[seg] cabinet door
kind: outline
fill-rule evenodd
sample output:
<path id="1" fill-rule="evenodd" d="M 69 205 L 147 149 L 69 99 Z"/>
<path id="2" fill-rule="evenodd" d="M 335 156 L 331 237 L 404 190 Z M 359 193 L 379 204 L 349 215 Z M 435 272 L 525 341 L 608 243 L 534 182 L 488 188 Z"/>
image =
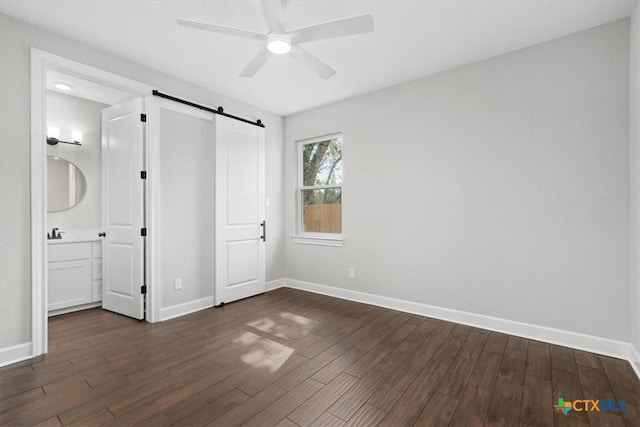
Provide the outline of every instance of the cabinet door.
<path id="1" fill-rule="evenodd" d="M 93 302 L 97 302 L 102 300 L 102 281 L 100 280 L 93 280 L 92 286 L 93 288 L 92 292 L 93 298 Z"/>
<path id="2" fill-rule="evenodd" d="M 92 263 L 93 263 L 92 272 L 92 279 L 95 280 L 101 280 L 102 276 L 102 258 L 93 258 Z"/>
<path id="3" fill-rule="evenodd" d="M 89 258 L 80 260 L 50 262 L 48 265 L 48 310 L 51 311 L 83 304 L 91 303 L 93 298 L 92 273 L 92 262 Z"/>

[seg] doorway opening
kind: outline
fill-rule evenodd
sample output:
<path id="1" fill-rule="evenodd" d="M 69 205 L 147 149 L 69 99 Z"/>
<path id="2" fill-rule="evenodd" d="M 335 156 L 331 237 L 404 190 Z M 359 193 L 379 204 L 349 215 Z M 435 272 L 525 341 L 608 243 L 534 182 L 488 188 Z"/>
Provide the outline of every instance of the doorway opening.
<path id="1" fill-rule="evenodd" d="M 49 317 L 76 311 L 102 306 L 102 241 L 106 234 L 103 229 L 102 152 L 102 114 L 108 108 L 136 96 L 127 92 L 53 69 L 46 69 L 45 115 L 47 138 L 46 154 L 47 206 L 47 286 L 47 308 Z"/>
<path id="2" fill-rule="evenodd" d="M 31 96 L 31 203 L 32 289 L 32 356 L 48 352 L 48 317 L 69 312 L 100 306 L 129 316 L 153 321 L 151 312 L 142 313 L 143 292 L 147 293 L 147 304 L 153 297 L 153 289 L 146 287 L 144 273 L 149 260 L 144 251 L 144 232 L 146 195 L 139 175 L 146 162 L 146 137 L 144 127 L 138 124 L 146 110 L 147 97 L 151 90 L 149 86 L 36 49 L 32 49 Z M 133 281 L 139 310 L 123 309 L 133 293 Z M 127 192 L 123 185 L 136 189 Z M 121 196 L 120 191 L 130 197 Z"/>

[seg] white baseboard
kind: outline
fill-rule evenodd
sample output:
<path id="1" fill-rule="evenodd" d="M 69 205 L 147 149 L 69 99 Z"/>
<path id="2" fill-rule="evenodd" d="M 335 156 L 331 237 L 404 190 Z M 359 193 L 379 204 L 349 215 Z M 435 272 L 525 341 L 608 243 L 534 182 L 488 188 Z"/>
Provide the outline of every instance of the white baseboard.
<path id="1" fill-rule="evenodd" d="M 28 359 L 32 357 L 32 346 L 31 342 L 26 342 L 20 344 L 0 349 L 0 367 L 4 366 L 18 362 Z"/>
<path id="2" fill-rule="evenodd" d="M 629 356 L 629 361 L 632 367 L 635 371 L 638 377 L 640 378 L 640 350 L 636 348 L 632 343 L 628 346 L 630 347 Z"/>
<path id="3" fill-rule="evenodd" d="M 164 321 L 195 312 L 215 306 L 213 296 L 200 299 L 160 309 L 160 321 Z"/>
<path id="4" fill-rule="evenodd" d="M 283 279 L 286 287 L 307 291 L 339 298 L 378 306 L 405 312 L 439 319 L 498 332 L 573 348 L 628 360 L 630 356 L 630 343 L 614 340 L 563 330 L 530 324 L 494 317 L 466 312 L 419 303 L 323 285 L 291 279 Z"/>
<path id="5" fill-rule="evenodd" d="M 285 279 L 278 279 L 267 282 L 266 283 L 266 292 L 280 288 L 285 286 Z"/>

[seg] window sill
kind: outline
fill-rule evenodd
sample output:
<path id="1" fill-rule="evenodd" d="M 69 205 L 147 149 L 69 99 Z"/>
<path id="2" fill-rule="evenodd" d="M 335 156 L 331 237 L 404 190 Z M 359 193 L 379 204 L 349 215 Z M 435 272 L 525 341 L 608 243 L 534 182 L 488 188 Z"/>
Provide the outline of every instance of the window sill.
<path id="1" fill-rule="evenodd" d="M 343 235 L 293 235 L 292 239 L 294 243 L 314 245 L 325 246 L 339 247 L 343 247 L 343 243 L 344 239 Z"/>

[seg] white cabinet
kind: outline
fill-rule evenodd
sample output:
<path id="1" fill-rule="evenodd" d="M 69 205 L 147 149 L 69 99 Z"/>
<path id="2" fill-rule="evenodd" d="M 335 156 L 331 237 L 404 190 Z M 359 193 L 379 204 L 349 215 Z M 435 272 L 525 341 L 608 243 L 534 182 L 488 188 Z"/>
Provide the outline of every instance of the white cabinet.
<path id="1" fill-rule="evenodd" d="M 102 289 L 101 282 L 101 242 L 79 242 L 48 244 L 48 309 L 50 313 L 61 310 L 65 312 L 74 311 L 69 307 L 86 308 L 82 306 L 100 301 Z"/>
<path id="2" fill-rule="evenodd" d="M 91 260 L 89 259 L 49 262 L 48 267 L 49 286 L 48 293 L 48 310 L 52 311 L 78 305 L 86 304 L 92 302 Z"/>
<path id="3" fill-rule="evenodd" d="M 91 242 L 92 248 L 92 280 L 93 298 L 93 302 L 97 302 L 102 300 L 102 241 Z"/>

